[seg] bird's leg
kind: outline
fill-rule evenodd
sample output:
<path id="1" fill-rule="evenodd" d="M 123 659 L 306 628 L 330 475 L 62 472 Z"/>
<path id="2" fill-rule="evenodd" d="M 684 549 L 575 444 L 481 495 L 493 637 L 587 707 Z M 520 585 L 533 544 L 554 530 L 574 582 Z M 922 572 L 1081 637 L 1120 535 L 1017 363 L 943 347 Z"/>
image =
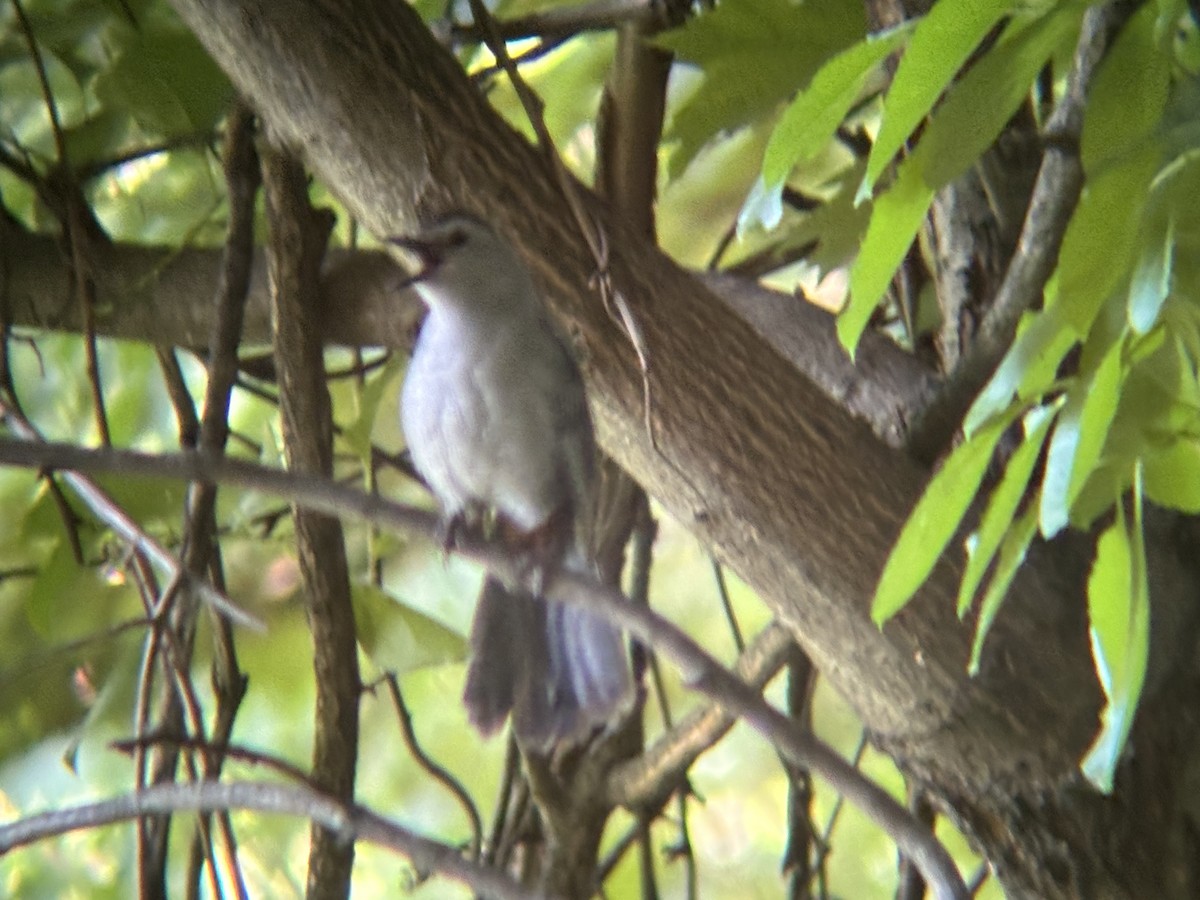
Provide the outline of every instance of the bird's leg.
<path id="1" fill-rule="evenodd" d="M 435 540 L 445 556 L 458 545 L 458 541 L 468 530 L 481 528 L 482 514 L 480 509 L 468 507 L 444 515 L 440 518 L 435 533 Z"/>
<path id="2" fill-rule="evenodd" d="M 572 522 L 569 508 L 565 507 L 552 515 L 541 525 L 532 531 L 523 531 L 502 518 L 497 521 L 499 534 L 506 545 L 513 551 L 519 582 L 535 596 L 541 595 L 547 585 L 558 572 L 572 534 Z"/>

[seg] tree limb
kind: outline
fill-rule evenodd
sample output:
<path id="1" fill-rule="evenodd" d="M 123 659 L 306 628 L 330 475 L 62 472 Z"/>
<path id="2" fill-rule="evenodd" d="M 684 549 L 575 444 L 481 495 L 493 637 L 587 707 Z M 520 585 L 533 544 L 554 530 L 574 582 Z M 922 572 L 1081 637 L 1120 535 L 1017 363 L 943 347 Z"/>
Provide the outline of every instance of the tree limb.
<path id="1" fill-rule="evenodd" d="M 360 839 L 405 855 L 420 872 L 434 872 L 473 888 L 479 894 L 504 900 L 535 900 L 539 895 L 523 889 L 495 869 L 466 861 L 457 848 L 425 838 L 356 804 L 347 803 L 307 787 L 253 781 L 207 782 L 157 785 L 138 792 L 101 801 L 37 814 L 0 826 L 0 855 L 37 841 L 81 829 L 88 829 L 149 815 L 186 811 L 209 812 L 239 809 L 303 817 L 320 824 L 348 844 Z"/>

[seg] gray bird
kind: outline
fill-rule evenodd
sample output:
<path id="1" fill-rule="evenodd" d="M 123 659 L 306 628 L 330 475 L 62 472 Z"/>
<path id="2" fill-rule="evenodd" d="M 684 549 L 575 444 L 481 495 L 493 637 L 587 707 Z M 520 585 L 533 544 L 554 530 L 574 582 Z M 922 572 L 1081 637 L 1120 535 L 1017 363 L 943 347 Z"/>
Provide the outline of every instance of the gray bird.
<path id="1" fill-rule="evenodd" d="M 422 268 L 411 281 L 428 308 L 403 386 L 400 417 L 414 464 L 438 500 L 448 523 L 493 512 L 500 532 L 523 539 L 555 558 L 540 563 L 587 573 L 595 487 L 595 444 L 580 373 L 564 341 L 552 325 L 527 269 L 511 247 L 485 224 L 470 216 L 454 214 L 416 236 L 391 239 L 417 256 Z M 595 726 L 608 722 L 631 695 L 631 679 L 622 636 L 609 622 L 578 606 L 564 606 L 524 591 L 510 590 L 491 577 L 484 584 L 472 627 L 471 652 L 464 700 L 473 723 L 486 735 L 498 729 L 511 711 L 516 735 L 527 748 L 541 749 L 586 737 Z"/>

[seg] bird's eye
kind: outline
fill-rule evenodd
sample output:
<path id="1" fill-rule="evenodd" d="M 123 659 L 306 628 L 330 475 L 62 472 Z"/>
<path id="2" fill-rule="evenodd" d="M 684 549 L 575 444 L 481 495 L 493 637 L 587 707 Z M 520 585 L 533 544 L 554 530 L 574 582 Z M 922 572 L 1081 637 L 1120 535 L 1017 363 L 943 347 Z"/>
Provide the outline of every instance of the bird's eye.
<path id="1" fill-rule="evenodd" d="M 467 240 L 467 235 L 465 231 L 461 229 L 455 229 L 448 235 L 446 243 L 448 247 L 453 248 L 459 247 L 465 244 Z"/>

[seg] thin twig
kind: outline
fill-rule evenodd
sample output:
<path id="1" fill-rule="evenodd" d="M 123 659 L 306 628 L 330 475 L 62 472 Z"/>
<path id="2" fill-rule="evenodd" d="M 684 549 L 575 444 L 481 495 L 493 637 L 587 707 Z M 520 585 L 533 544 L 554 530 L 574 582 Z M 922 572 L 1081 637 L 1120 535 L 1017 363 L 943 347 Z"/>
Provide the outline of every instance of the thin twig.
<path id="1" fill-rule="evenodd" d="M 911 427 L 908 446 L 915 458 L 927 462 L 935 460 L 949 445 L 972 401 L 992 374 L 1009 347 L 1021 315 L 1039 299 L 1057 263 L 1062 241 L 1083 187 L 1083 173 L 1078 149 L 1088 91 L 1115 29 L 1132 13 L 1137 6 L 1115 2 L 1091 8 L 1085 13 L 1067 89 L 1046 126 L 1047 144 L 1015 253 L 970 349 L 964 354 L 939 393 Z"/>
<path id="2" fill-rule="evenodd" d="M 754 689 L 716 661 L 682 630 L 647 608 L 631 604 L 621 592 L 564 570 L 544 589 L 548 599 L 586 606 L 673 659 L 686 684 L 740 717 L 777 747 L 792 764 L 812 770 L 869 816 L 918 866 L 942 899 L 966 897 L 963 881 L 945 849 L 903 806 L 811 734 L 800 730 L 783 714 L 769 705 Z M 95 468 L 102 465 L 109 471 L 213 481 L 285 494 L 295 503 L 333 515 L 352 515 L 423 535 L 435 543 L 442 530 L 436 515 L 336 485 L 325 479 L 270 470 L 251 464 L 197 453 L 156 456 L 129 451 L 85 450 L 68 445 L 46 443 L 34 444 L 0 438 L 0 462 L 32 467 Z M 511 550 L 500 543 L 463 532 L 454 549 L 457 554 L 478 562 L 507 584 L 519 585 L 527 575 Z"/>
<path id="3" fill-rule="evenodd" d="M 457 848 L 420 836 L 358 804 L 343 802 L 307 787 L 254 781 L 233 781 L 156 785 L 134 793 L 29 816 L 0 827 L 0 855 L 44 839 L 83 829 L 89 829 L 151 815 L 164 815 L 184 811 L 209 812 L 238 809 L 302 817 L 324 826 L 345 841 L 366 841 L 408 857 L 418 870 L 434 872 L 467 885 L 480 894 L 505 900 L 534 900 L 538 895 L 521 887 L 498 871 L 464 860 Z"/>
<path id="4" fill-rule="evenodd" d="M 496 32 L 506 41 L 533 37 L 565 39 L 587 31 L 609 30 L 628 23 L 654 20 L 661 17 L 662 5 L 654 0 L 594 0 L 576 6 L 549 8 L 525 15 L 496 21 Z M 457 41 L 477 41 L 487 37 L 487 31 L 477 23 L 451 23 L 450 37 Z"/>
<path id="5" fill-rule="evenodd" d="M 736 650 L 740 655 L 745 649 L 745 640 L 735 614 L 724 573 L 724 568 L 715 556 L 709 556 L 722 608 L 734 642 Z"/>
<path id="6" fill-rule="evenodd" d="M 480 860 L 482 838 L 482 822 L 478 811 L 471 797 L 459 780 L 424 752 L 416 736 L 410 712 L 403 698 L 395 672 L 386 672 L 384 678 L 395 708 L 407 748 L 421 767 L 433 778 L 444 786 L 453 795 L 468 817 L 472 832 L 469 859 Z"/>
<path id="7" fill-rule="evenodd" d="M 41 52 L 21 0 L 11 1 L 34 64 L 56 147 L 57 167 L 63 178 L 61 216 L 71 255 L 71 265 L 76 293 L 83 311 L 86 365 L 93 398 L 93 408 L 100 441 L 105 447 L 112 444 L 100 377 L 95 318 L 95 285 L 89 274 L 86 256 L 86 231 L 82 213 L 83 197 L 71 170 L 66 139 Z"/>
<path id="8" fill-rule="evenodd" d="M 90 479 L 74 471 L 65 471 L 62 476 L 79 498 L 92 510 L 94 514 L 137 552 L 143 554 L 170 578 L 177 577 L 182 570 L 179 561 L 146 532 L 116 504 L 112 498 Z M 197 592 L 202 600 L 237 624 L 259 631 L 265 631 L 265 626 L 260 620 L 237 607 L 226 595 L 203 581 L 188 578 L 186 587 Z M 12 451 L 23 444 L 27 449 L 50 445 L 45 443 L 27 420 L 2 398 L 0 398 L 0 418 L 21 440 L 0 438 Z M 126 452 L 103 448 L 93 452 L 118 456 Z"/>

